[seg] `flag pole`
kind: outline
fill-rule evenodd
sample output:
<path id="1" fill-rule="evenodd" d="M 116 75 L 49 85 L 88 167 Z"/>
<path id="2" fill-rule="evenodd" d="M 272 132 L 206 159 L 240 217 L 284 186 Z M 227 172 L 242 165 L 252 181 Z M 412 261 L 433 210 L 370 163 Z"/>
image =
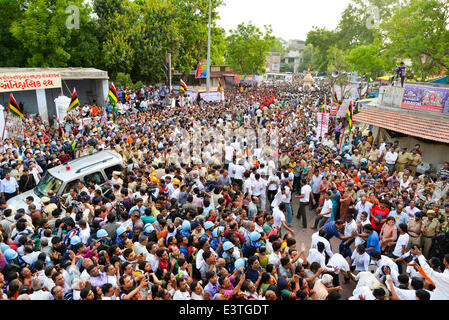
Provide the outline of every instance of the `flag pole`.
<path id="1" fill-rule="evenodd" d="M 347 125 L 347 118 L 345 118 L 345 123 L 342 133 L 341 142 L 340 140 L 339 152 L 341 152 L 342 145 L 344 140 L 346 127 Z"/>
<path id="2" fill-rule="evenodd" d="M 5 129 L 6 131 L 6 126 L 8 118 L 9 112 L 9 103 L 8 106 L 6 110 L 6 116 L 5 118 L 3 131 L 2 136 L 2 143 L 4 139 Z M 12 94 L 12 92 L 10 95 L 11 98 Z"/>

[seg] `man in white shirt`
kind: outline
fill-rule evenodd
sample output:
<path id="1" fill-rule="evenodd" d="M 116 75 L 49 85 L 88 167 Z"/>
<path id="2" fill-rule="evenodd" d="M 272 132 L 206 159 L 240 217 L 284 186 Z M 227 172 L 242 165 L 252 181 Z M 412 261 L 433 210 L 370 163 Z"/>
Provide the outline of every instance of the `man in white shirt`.
<path id="1" fill-rule="evenodd" d="M 318 242 L 317 247 L 315 248 L 311 248 L 309 251 L 308 257 L 307 258 L 307 262 L 311 264 L 314 262 L 318 262 L 319 263 L 321 268 L 324 268 L 326 265 L 324 252 L 325 246 L 323 242 Z"/>
<path id="2" fill-rule="evenodd" d="M 351 257 L 350 264 L 354 267 L 355 271 L 362 272 L 367 271 L 370 263 L 370 258 L 369 254 L 365 252 L 365 247 L 362 245 L 358 245 L 353 253 Z"/>
<path id="3" fill-rule="evenodd" d="M 272 205 L 272 203 L 276 195 L 280 184 L 280 180 L 278 176 L 275 174 L 270 174 L 269 177 L 267 184 L 267 190 L 268 188 L 267 196 L 271 207 Z"/>
<path id="4" fill-rule="evenodd" d="M 420 265 L 425 273 L 435 285 L 435 289 L 431 295 L 430 300 L 449 300 L 449 274 L 445 273 L 441 273 L 434 270 L 430 267 L 425 258 L 422 254 L 422 249 L 415 248 L 411 250 L 411 253 L 417 256 Z M 443 263 L 446 265 L 449 263 L 445 256 Z"/>
<path id="5" fill-rule="evenodd" d="M 16 179 L 10 176 L 9 172 L 5 174 L 5 178 L 1 181 L 0 186 L 0 190 L 2 197 L 2 198 L 5 202 L 9 200 L 11 198 L 18 194 L 19 190 L 19 187 Z"/>
<path id="6" fill-rule="evenodd" d="M 254 187 L 252 182 L 250 178 L 250 176 L 248 172 L 245 172 L 245 176 L 244 174 L 245 180 L 243 184 L 243 192 L 244 194 L 248 194 L 253 195 Z"/>
<path id="7" fill-rule="evenodd" d="M 415 214 L 421 210 L 416 207 L 415 206 L 415 201 L 413 200 L 409 202 L 409 206 L 405 207 L 405 211 L 408 215 L 410 218 L 414 218 Z"/>
<path id="8" fill-rule="evenodd" d="M 243 174 L 244 174 L 246 170 L 244 166 L 242 165 L 243 161 L 242 159 L 240 163 L 235 167 L 235 173 L 234 178 L 240 189 L 242 190 L 243 180 Z"/>
<path id="9" fill-rule="evenodd" d="M 189 291 L 187 289 L 187 284 L 185 279 L 181 277 L 180 276 L 177 280 L 177 286 L 178 290 L 176 290 L 173 296 L 173 300 L 189 300 L 191 299 Z"/>
<path id="10" fill-rule="evenodd" d="M 357 214 L 356 221 L 360 221 L 360 216 L 362 212 L 367 212 L 368 214 L 368 221 L 370 218 L 370 214 L 372 206 L 373 207 L 372 203 L 368 202 L 366 196 L 362 196 L 362 197 L 359 202 L 355 205 L 355 210 L 356 208 Z"/>
<path id="11" fill-rule="evenodd" d="M 392 145 L 388 151 L 386 152 L 384 160 L 386 161 L 386 164 L 388 168 L 388 173 L 391 175 L 393 173 L 395 164 L 398 157 L 398 153 L 395 150 L 394 146 Z"/>
<path id="12" fill-rule="evenodd" d="M 392 253 L 394 259 L 396 259 L 402 256 L 406 253 L 410 238 L 407 232 L 407 225 L 403 223 L 401 223 L 398 229 L 400 233 L 399 237 L 397 239 L 394 249 Z M 401 275 L 402 273 L 402 263 L 403 262 L 399 261 L 397 263 L 398 267 L 398 271 Z"/>
<path id="13" fill-rule="evenodd" d="M 294 237 L 295 233 L 292 229 L 288 227 L 285 221 L 285 215 L 283 211 L 285 210 L 285 204 L 280 202 L 279 206 L 274 207 L 273 210 L 273 214 L 272 214 L 274 219 L 273 228 L 278 228 L 279 232 L 281 229 L 281 227 L 283 227 L 289 231 Z"/>
<path id="14" fill-rule="evenodd" d="M 327 271 L 335 273 L 336 274 L 338 280 L 338 275 L 341 271 L 348 272 L 351 270 L 347 261 L 341 254 L 337 253 L 336 252 L 329 260 L 325 268 Z"/>
<path id="15" fill-rule="evenodd" d="M 326 234 L 326 230 L 322 228 L 320 230 L 312 235 L 311 242 L 311 246 L 309 247 L 316 249 L 319 242 L 321 242 L 323 243 L 325 247 L 325 251 L 329 258 L 333 256 L 333 253 L 330 246 L 330 242 L 325 238 Z"/>
<path id="16" fill-rule="evenodd" d="M 34 278 L 32 281 L 31 286 L 33 290 L 33 293 L 29 295 L 31 301 L 32 300 L 51 300 L 51 293 L 48 291 L 46 291 L 42 290 L 42 285 L 41 281 L 37 278 Z"/>
<path id="17" fill-rule="evenodd" d="M 332 193 L 331 191 L 327 191 L 324 195 L 325 200 L 324 201 L 323 205 L 320 209 L 319 207 L 320 213 L 318 213 L 314 224 L 313 229 L 315 229 L 319 226 L 320 229 L 327 221 L 331 216 L 332 212 L 332 209 L 333 205 L 331 200 L 330 199 Z"/>
<path id="18" fill-rule="evenodd" d="M 322 177 L 323 177 L 318 170 L 319 169 L 316 169 L 311 179 L 310 183 L 311 189 L 312 187 L 312 192 L 314 200 L 314 203 L 312 208 L 316 208 L 318 205 L 319 198 L 320 196 L 319 187 L 322 181 Z"/>
<path id="19" fill-rule="evenodd" d="M 231 146 L 230 142 L 227 142 L 227 143 L 224 149 L 225 149 L 225 165 L 231 166 L 229 165 L 233 162 L 234 150 L 233 146 Z"/>
<path id="20" fill-rule="evenodd" d="M 307 224 L 306 209 L 307 206 L 310 202 L 310 197 L 312 192 L 312 188 L 307 182 L 307 180 L 303 179 L 302 182 L 301 193 L 300 195 L 295 197 L 300 199 L 299 208 L 297 214 L 297 218 L 301 220 L 302 218 L 302 222 L 303 228 L 307 228 Z"/>
<path id="21" fill-rule="evenodd" d="M 371 254 L 371 264 L 375 264 L 378 268 L 374 274 L 376 277 L 380 275 L 383 275 L 382 267 L 385 266 L 389 266 L 393 273 L 393 270 L 396 274 L 400 274 L 398 272 L 398 265 L 390 258 L 384 255 L 382 255 L 377 251 L 373 251 Z"/>
<path id="22" fill-rule="evenodd" d="M 281 250 L 282 244 L 280 241 L 274 241 L 272 244 L 272 251 L 269 256 L 268 260 L 268 264 L 272 264 L 277 267 L 280 263 L 280 259 L 282 258 Z"/>

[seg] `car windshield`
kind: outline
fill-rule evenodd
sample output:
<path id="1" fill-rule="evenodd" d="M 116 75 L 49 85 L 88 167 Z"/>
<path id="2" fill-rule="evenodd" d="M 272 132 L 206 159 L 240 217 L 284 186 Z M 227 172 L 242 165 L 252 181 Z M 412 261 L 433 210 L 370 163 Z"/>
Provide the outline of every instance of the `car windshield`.
<path id="1" fill-rule="evenodd" d="M 53 190 L 55 194 L 58 194 L 58 192 L 62 184 L 62 181 L 58 179 L 53 176 L 48 172 L 46 172 L 35 189 L 35 190 L 39 197 L 46 196 L 48 196 L 48 192 L 49 190 Z"/>

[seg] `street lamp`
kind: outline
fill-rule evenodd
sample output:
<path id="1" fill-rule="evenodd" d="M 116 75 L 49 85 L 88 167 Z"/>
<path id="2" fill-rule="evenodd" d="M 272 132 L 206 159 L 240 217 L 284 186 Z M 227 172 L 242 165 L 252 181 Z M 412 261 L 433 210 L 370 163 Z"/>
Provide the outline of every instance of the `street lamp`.
<path id="1" fill-rule="evenodd" d="M 208 32 L 208 39 L 207 58 L 207 72 L 206 85 L 207 91 L 209 94 L 211 85 L 210 75 L 211 63 L 210 55 L 211 35 L 211 9 L 212 5 L 211 0 L 209 0 L 209 13 Z"/>

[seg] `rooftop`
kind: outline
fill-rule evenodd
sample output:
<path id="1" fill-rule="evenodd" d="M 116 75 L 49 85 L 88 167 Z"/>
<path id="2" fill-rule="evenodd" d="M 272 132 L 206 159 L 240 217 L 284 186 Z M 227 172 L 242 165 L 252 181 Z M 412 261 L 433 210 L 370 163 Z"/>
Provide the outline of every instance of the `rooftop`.
<path id="1" fill-rule="evenodd" d="M 428 117 L 409 112 L 404 112 L 400 109 L 393 111 L 383 108 L 378 108 L 368 107 L 368 109 L 361 111 L 353 116 L 354 121 L 363 123 L 391 130 L 405 134 L 430 140 L 439 142 L 448 143 L 449 139 L 449 120 L 446 116 L 439 119 L 432 117 Z"/>

